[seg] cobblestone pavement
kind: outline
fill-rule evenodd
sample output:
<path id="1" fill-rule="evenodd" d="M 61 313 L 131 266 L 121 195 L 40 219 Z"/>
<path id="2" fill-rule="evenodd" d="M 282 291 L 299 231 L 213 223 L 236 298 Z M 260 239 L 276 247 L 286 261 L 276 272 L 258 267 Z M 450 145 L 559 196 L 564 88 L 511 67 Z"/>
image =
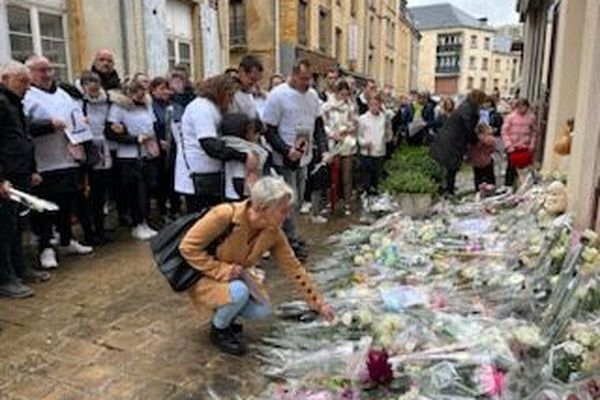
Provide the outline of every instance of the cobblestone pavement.
<path id="1" fill-rule="evenodd" d="M 245 399 L 260 392 L 267 383 L 257 372 L 256 363 L 251 357 L 240 359 L 220 354 L 213 349 L 207 338 L 209 324 L 208 316 L 195 315 L 185 296 L 174 294 L 154 266 L 147 243 L 134 242 L 125 231 L 120 233 L 118 242 L 98 250 L 91 256 L 65 259 L 49 283 L 34 285 L 36 297 L 19 301 L 0 299 L 0 400 L 74 400 L 109 399 L 170 400 L 199 399 Z M 322 243 L 326 236 L 347 226 L 348 219 L 341 219 L 324 226 L 302 226 L 302 231 L 309 242 L 313 259 L 327 250 Z M 274 301 L 292 298 L 293 292 L 275 268 L 268 271 Z M 267 321 L 246 328 L 250 340 L 254 340 L 269 326 Z"/>

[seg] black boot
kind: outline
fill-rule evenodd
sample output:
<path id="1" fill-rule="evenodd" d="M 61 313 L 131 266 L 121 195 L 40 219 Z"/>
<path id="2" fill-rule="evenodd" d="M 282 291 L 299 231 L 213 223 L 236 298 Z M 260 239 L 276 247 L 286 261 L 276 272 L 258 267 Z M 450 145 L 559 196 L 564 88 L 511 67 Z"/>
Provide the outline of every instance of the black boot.
<path id="1" fill-rule="evenodd" d="M 247 351 L 246 347 L 240 340 L 232 331 L 230 327 L 223 329 L 219 329 L 212 325 L 210 335 L 211 342 L 220 350 L 225 353 L 237 356 L 243 356 Z"/>
<path id="2" fill-rule="evenodd" d="M 233 334 L 240 338 L 243 333 L 243 326 L 241 323 L 233 322 L 232 322 L 229 328 Z"/>

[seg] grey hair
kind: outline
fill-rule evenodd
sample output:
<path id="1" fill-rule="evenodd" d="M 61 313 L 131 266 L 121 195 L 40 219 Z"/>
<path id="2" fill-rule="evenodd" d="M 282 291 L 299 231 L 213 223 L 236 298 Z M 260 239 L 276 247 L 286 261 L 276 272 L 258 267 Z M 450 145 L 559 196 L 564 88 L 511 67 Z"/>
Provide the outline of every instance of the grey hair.
<path id="1" fill-rule="evenodd" d="M 0 79 L 3 79 L 8 76 L 12 75 L 25 74 L 29 74 L 29 69 L 23 63 L 16 61 L 12 60 L 6 63 L 5 63 L 0 66 Z"/>
<path id="2" fill-rule="evenodd" d="M 295 202 L 295 194 L 293 190 L 282 178 L 270 177 L 263 177 L 256 182 L 252 187 L 250 197 L 252 205 L 259 208 L 270 208 L 282 200 L 287 199 L 289 206 Z"/>
<path id="3" fill-rule="evenodd" d="M 50 63 L 49 59 L 43 56 L 39 55 L 30 55 L 25 62 L 25 64 L 28 68 L 32 68 L 33 67 L 37 64 L 41 62 L 45 62 Z"/>

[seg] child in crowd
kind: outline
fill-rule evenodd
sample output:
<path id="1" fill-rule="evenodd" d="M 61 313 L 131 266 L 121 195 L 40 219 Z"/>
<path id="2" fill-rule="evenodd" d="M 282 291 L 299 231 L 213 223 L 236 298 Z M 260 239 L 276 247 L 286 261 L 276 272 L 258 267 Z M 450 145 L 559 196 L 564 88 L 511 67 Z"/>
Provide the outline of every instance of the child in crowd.
<path id="1" fill-rule="evenodd" d="M 116 162 L 120 164 L 122 190 L 126 192 L 132 216 L 133 224 L 132 236 L 139 240 L 148 240 L 158 233 L 147 225 L 150 208 L 149 185 L 149 159 L 159 157 L 159 150 L 154 130 L 155 117 L 150 104 L 146 89 L 143 84 L 132 80 L 125 89 L 126 98 L 113 98 L 113 105 L 109 113 L 106 133 L 108 138 L 117 142 Z"/>
<path id="2" fill-rule="evenodd" d="M 476 128 L 478 142 L 470 147 L 468 154 L 468 157 L 473 167 L 475 190 L 479 192 L 482 184 L 493 185 L 496 183 L 494 165 L 492 155 L 495 149 L 495 140 L 492 129 L 487 123 L 479 123 Z"/>
<path id="3" fill-rule="evenodd" d="M 382 110 L 382 97 L 379 93 L 368 99 L 369 110 L 364 114 L 359 117 L 358 132 L 358 139 L 360 150 L 360 162 L 363 175 L 363 191 L 369 196 L 377 195 L 377 190 L 383 170 L 383 166 L 386 154 L 386 145 L 390 140 L 391 136 L 386 122 L 386 118 Z"/>
<path id="4" fill-rule="evenodd" d="M 256 128 L 256 122 L 243 113 L 230 113 L 224 115 L 221 125 L 221 132 L 223 136 L 223 140 L 227 142 L 229 146 L 235 146 L 237 150 L 245 153 L 252 152 L 257 156 L 258 162 L 252 165 L 236 160 L 230 160 L 225 163 L 225 199 L 228 201 L 237 201 L 248 198 L 249 189 L 262 174 L 268 152 L 260 147 L 259 140 L 260 136 Z M 243 140 L 236 140 L 232 138 L 238 138 Z"/>

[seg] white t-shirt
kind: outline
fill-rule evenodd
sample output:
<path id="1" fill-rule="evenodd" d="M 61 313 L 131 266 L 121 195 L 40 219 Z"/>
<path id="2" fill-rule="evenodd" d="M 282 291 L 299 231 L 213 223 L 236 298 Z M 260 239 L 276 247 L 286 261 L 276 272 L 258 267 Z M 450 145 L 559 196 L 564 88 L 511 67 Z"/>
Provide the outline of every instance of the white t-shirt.
<path id="1" fill-rule="evenodd" d="M 237 90 L 235 93 L 228 111 L 230 113 L 242 113 L 252 120 L 258 119 L 258 115 L 257 106 L 254 97 L 251 93 L 241 90 Z"/>
<path id="2" fill-rule="evenodd" d="M 290 146 L 294 146 L 298 134 L 305 135 L 309 142 L 305 153 L 300 162 L 300 166 L 305 166 L 309 164 L 312 158 L 312 147 L 314 132 L 315 120 L 320 114 L 320 105 L 318 96 L 316 91 L 312 90 L 302 93 L 291 87 L 287 82 L 276 87 L 269 93 L 263 114 L 263 122 L 269 125 L 278 127 L 279 134 L 284 142 Z M 283 156 L 275 151 L 273 154 L 273 163 L 279 166 L 283 166 Z"/>
<path id="3" fill-rule="evenodd" d="M 143 135 L 151 137 L 155 137 L 154 126 L 156 119 L 151 106 L 136 106 L 130 109 L 114 104 L 113 104 L 109 112 L 107 119 L 109 123 L 115 123 L 124 125 L 129 136 L 137 137 Z M 148 155 L 146 148 L 136 143 L 132 144 L 118 143 L 116 155 L 118 159 L 135 159 L 149 156 Z"/>
<path id="4" fill-rule="evenodd" d="M 76 125 L 87 125 L 83 120 L 83 113 L 80 105 L 63 90 L 59 88 L 52 92 L 48 92 L 32 86 L 27 92 L 23 100 L 24 114 L 33 120 L 61 119 L 66 125 L 66 130 L 73 131 Z M 34 138 L 36 164 L 38 172 L 45 172 L 77 167 L 79 165 L 68 151 L 69 141 L 65 134 L 54 133 Z"/>
<path id="5" fill-rule="evenodd" d="M 232 160 L 225 163 L 225 197 L 230 200 L 238 200 L 241 198 L 235 189 L 234 182 L 233 184 L 234 179 L 245 179 L 245 163 L 236 160 Z"/>
<path id="6" fill-rule="evenodd" d="M 177 144 L 177 153 L 175 173 L 175 192 L 186 194 L 194 194 L 194 188 L 190 173 L 211 173 L 223 171 L 223 161 L 210 157 L 201 146 L 199 140 L 205 138 L 218 138 L 218 128 L 222 119 L 220 110 L 209 100 L 205 98 L 197 97 L 186 108 L 182 117 L 181 126 L 176 126 L 173 135 Z"/>
<path id="7" fill-rule="evenodd" d="M 382 111 L 379 115 L 375 115 L 368 111 L 359 117 L 358 140 L 361 147 L 360 152 L 362 155 L 376 157 L 384 157 L 386 154 L 386 117 Z"/>

